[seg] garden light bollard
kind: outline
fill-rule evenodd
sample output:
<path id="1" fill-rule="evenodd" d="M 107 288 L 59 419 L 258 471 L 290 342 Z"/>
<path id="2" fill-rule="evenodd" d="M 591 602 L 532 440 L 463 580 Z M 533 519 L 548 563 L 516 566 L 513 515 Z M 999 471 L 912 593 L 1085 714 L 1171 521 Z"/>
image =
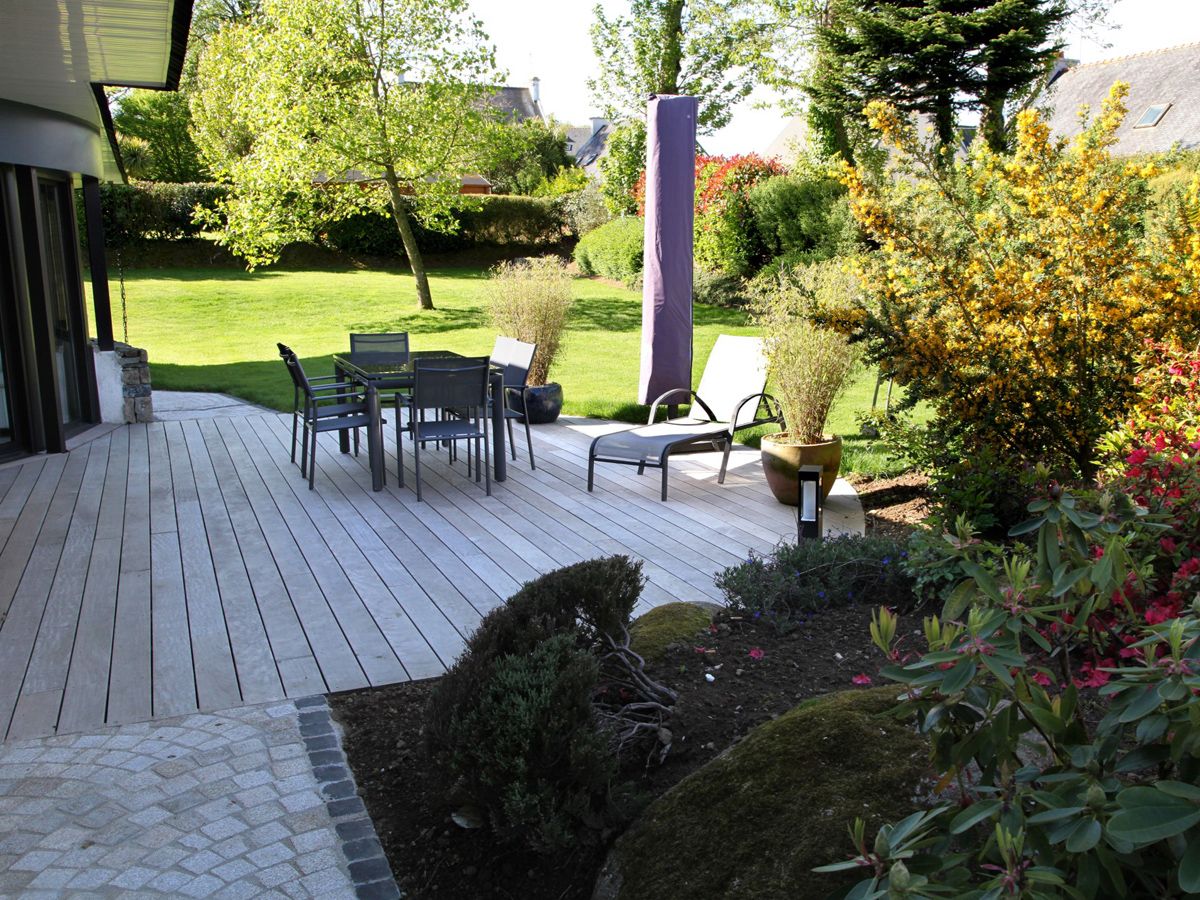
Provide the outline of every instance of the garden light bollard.
<path id="1" fill-rule="evenodd" d="M 798 536 L 799 540 L 810 539 L 820 539 L 822 535 L 822 480 L 823 470 L 822 466 L 806 465 L 798 469 L 799 485 L 799 502 L 797 506 L 798 528 Z"/>

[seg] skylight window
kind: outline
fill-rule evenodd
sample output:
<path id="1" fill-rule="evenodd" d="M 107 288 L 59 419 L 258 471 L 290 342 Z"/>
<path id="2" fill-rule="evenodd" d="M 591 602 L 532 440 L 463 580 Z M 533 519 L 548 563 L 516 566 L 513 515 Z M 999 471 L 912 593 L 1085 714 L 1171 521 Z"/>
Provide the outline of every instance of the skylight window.
<path id="1" fill-rule="evenodd" d="M 1146 111 L 1138 122 L 1134 126 L 1134 128 L 1146 128 L 1156 126 L 1170 107 L 1170 103 L 1151 105 Z"/>

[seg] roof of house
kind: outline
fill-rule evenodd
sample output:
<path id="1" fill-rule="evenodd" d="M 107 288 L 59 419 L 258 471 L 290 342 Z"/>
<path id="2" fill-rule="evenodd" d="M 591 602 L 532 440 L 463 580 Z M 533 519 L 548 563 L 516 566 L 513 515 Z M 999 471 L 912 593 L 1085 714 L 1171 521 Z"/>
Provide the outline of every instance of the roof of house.
<path id="1" fill-rule="evenodd" d="M 540 99 L 536 99 L 531 87 L 500 86 L 489 98 L 490 104 L 502 114 L 508 121 L 517 123 L 532 119 L 545 119 Z"/>
<path id="2" fill-rule="evenodd" d="M 175 90 L 181 74 L 192 10 L 192 0 L 58 0 L 54 2 L 0 3 L 0 99 L 20 106 L 8 108 L 13 119 L 23 114 L 30 122 L 38 109 L 61 121 L 75 122 L 95 135 L 94 161 L 86 173 L 119 180 L 122 176 L 114 148 L 104 132 L 109 131 L 108 109 L 101 86 L 130 86 Z"/>
<path id="3" fill-rule="evenodd" d="M 763 155 L 768 159 L 775 159 L 787 166 L 794 163 L 798 155 L 807 145 L 809 127 L 806 115 L 796 115 L 788 118 L 783 128 L 766 149 Z"/>
<path id="4" fill-rule="evenodd" d="M 611 122 L 607 122 L 601 127 L 597 129 L 580 145 L 574 151 L 574 157 L 577 163 L 589 176 L 594 177 L 599 174 L 598 161 L 608 154 L 607 142 L 610 135 L 615 131 L 618 126 Z"/>
<path id="5" fill-rule="evenodd" d="M 1082 131 L 1077 115 L 1081 105 L 1089 105 L 1094 116 L 1114 83 L 1121 80 L 1130 86 L 1126 102 L 1129 113 L 1115 135 L 1118 141 L 1113 152 L 1124 155 L 1145 152 L 1163 152 L 1178 144 L 1185 149 L 1200 146 L 1200 42 L 1072 67 L 1055 81 L 1044 104 L 1054 109 L 1048 121 L 1052 132 L 1071 138 Z M 1168 105 L 1155 125 L 1138 127 L 1151 108 Z"/>

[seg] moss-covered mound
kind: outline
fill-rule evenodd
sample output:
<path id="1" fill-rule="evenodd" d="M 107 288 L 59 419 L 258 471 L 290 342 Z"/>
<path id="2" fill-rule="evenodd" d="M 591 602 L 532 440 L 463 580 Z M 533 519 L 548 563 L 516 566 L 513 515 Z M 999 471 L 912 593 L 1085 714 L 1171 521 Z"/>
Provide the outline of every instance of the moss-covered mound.
<path id="1" fill-rule="evenodd" d="M 643 658 L 649 661 L 660 659 L 669 645 L 678 641 L 690 639 L 698 632 L 708 628 L 712 621 L 711 613 L 702 608 L 689 602 L 676 602 L 658 606 L 638 618 L 630 628 L 631 648 Z"/>
<path id="2" fill-rule="evenodd" d="M 696 900 L 802 900 L 822 898 L 848 880 L 846 875 L 814 874 L 811 868 L 845 859 L 853 853 L 846 828 L 857 816 L 867 820 L 869 841 L 880 824 L 897 821 L 916 810 L 922 780 L 928 775 L 928 744 L 908 726 L 878 715 L 895 705 L 896 688 L 844 692 L 810 701 L 765 724 L 724 755 L 699 770 L 654 803 L 618 843 L 598 887 L 596 898 Z"/>

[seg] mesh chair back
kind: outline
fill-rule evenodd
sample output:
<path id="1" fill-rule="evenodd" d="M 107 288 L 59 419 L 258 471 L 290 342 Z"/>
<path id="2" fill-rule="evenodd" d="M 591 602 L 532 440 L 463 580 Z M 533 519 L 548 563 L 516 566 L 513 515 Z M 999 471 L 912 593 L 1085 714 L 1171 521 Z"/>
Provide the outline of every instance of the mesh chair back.
<path id="1" fill-rule="evenodd" d="M 506 366 L 512 354 L 514 345 L 518 342 L 513 338 L 498 336 L 495 343 L 490 359 L 492 365 L 497 366 Z"/>
<path id="2" fill-rule="evenodd" d="M 699 396 L 712 410 L 718 421 L 729 422 L 737 405 L 745 397 L 765 391 L 767 378 L 767 363 L 761 338 L 719 335 L 707 361 L 697 392 Z M 740 412 L 738 426 L 744 426 L 755 419 L 756 408 L 755 404 L 748 404 Z M 700 410 L 695 409 L 692 415 L 701 415 Z"/>
<path id="3" fill-rule="evenodd" d="M 413 406 L 418 409 L 486 409 L 488 392 L 489 366 L 489 357 L 465 358 L 418 358 L 414 362 Z"/>
<path id="4" fill-rule="evenodd" d="M 509 387 L 524 387 L 527 383 L 529 371 L 537 348 L 536 344 L 522 342 L 513 340 L 511 354 L 504 364 L 504 386 Z"/>
<path id="5" fill-rule="evenodd" d="M 352 355 L 365 356 L 380 362 L 398 361 L 407 364 L 409 353 L 409 333 L 350 333 L 350 349 Z"/>

